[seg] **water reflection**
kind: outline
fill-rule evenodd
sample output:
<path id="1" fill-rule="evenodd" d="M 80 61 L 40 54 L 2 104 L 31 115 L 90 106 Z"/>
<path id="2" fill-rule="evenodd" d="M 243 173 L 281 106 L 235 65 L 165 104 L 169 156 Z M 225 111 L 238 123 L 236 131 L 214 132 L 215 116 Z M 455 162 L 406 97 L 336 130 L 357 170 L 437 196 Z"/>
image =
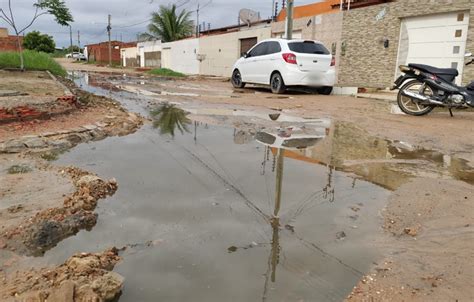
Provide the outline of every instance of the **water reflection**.
<path id="1" fill-rule="evenodd" d="M 270 224 L 272 228 L 272 237 L 270 253 L 268 260 L 268 266 L 265 275 L 265 280 L 262 301 L 267 301 L 270 285 L 270 281 L 275 284 L 276 280 L 277 268 L 280 261 L 281 246 L 280 245 L 280 231 L 281 225 L 279 216 L 281 207 L 283 182 L 285 151 L 293 149 L 302 150 L 315 145 L 324 138 L 325 135 L 320 135 L 308 134 L 301 130 L 294 132 L 293 127 L 285 129 L 278 129 L 277 133 L 262 132 L 258 132 L 256 136 L 257 141 L 265 145 L 264 160 L 262 164 L 263 170 L 262 174 L 265 174 L 265 164 L 269 159 L 269 153 L 271 149 L 274 156 L 274 165 L 273 170 L 276 170 L 275 193 L 273 216 L 270 220 Z M 284 227 L 294 233 L 294 228 L 288 224 Z M 322 132 L 327 134 L 327 131 Z"/>
<path id="2" fill-rule="evenodd" d="M 190 132 L 187 126 L 191 124 L 191 120 L 187 117 L 188 113 L 182 109 L 178 108 L 174 104 L 164 103 L 155 109 L 151 111 L 151 115 L 153 119 L 153 126 L 159 129 L 162 136 L 168 134 L 174 137 L 176 129 L 180 131 L 182 135 L 185 132 Z M 195 141 L 196 139 L 196 133 L 197 125 L 195 122 Z"/>

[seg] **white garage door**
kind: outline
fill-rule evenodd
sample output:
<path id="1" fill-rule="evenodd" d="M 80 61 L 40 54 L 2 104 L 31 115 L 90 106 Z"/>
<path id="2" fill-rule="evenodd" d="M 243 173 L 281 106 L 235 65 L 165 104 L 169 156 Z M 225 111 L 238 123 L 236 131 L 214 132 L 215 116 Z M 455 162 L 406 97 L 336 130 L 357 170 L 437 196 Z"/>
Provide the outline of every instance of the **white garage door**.
<path id="1" fill-rule="evenodd" d="M 466 51 L 466 43 L 468 31 L 469 17 L 469 12 L 456 12 L 436 15 L 408 18 L 402 20 L 401 29 L 398 59 L 398 65 L 411 63 L 415 63 L 431 65 L 440 68 L 457 68 L 460 74 L 456 80 L 457 83 L 461 83 L 461 77 L 464 65 L 464 55 Z"/>

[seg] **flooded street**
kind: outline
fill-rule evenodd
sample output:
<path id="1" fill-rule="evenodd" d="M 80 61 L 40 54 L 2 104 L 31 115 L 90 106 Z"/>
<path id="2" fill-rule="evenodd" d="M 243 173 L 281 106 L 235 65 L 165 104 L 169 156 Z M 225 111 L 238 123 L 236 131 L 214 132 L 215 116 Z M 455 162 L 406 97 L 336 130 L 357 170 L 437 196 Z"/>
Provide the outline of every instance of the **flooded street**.
<path id="1" fill-rule="evenodd" d="M 466 159 L 411 144 L 402 140 L 390 140 L 374 136 L 354 123 L 338 120 L 323 113 L 302 117 L 282 108 L 256 108 L 226 104 L 210 105 L 202 102 L 212 88 L 191 83 L 188 88 L 165 79 L 148 79 L 118 75 L 74 72 L 71 76 L 79 87 L 89 92 L 115 99 L 126 109 L 146 117 L 150 121 L 133 134 L 84 143 L 53 158 L 54 166 L 74 166 L 118 183 L 117 191 L 96 206 L 96 224 L 47 248 L 43 256 L 22 258 L 17 262 L 21 268 L 57 266 L 76 253 L 96 253 L 116 246 L 122 259 L 112 270 L 125 278 L 119 301 L 343 301 L 374 267 L 378 269 L 391 262 L 386 260 L 387 255 L 404 255 L 406 248 L 394 249 L 383 230 L 398 230 L 411 236 L 419 230 L 411 221 L 398 225 L 398 214 L 390 206 L 409 211 L 418 217 L 435 210 L 414 205 L 423 197 L 415 196 L 408 209 L 397 203 L 398 190 L 416 180 L 460 182 L 468 186 L 474 184 L 474 170 Z M 242 93 L 230 90 L 215 92 L 221 98 L 237 98 Z"/>
<path id="2" fill-rule="evenodd" d="M 114 269 L 127 279 L 120 301 L 148 301 L 155 300 L 178 301 L 297 301 L 302 300 L 339 301 L 345 298 L 360 278 L 380 255 L 372 243 L 381 235 L 379 211 L 384 207 L 389 193 L 386 189 L 300 155 L 305 149 L 290 148 L 283 158 L 281 197 L 281 209 L 275 214 L 278 156 L 277 149 L 254 139 L 252 135 L 247 139 L 235 128 L 189 121 L 183 134 L 176 128 L 174 137 L 169 134 L 173 123 L 156 128 L 147 124 L 135 134 L 81 145 L 60 157 L 56 164 L 78 166 L 104 177 L 115 177 L 120 185 L 115 195 L 102 202 L 97 211 L 99 218 L 96 226 L 90 232 L 84 231 L 63 241 L 38 260 L 43 264 L 59 264 L 71 254 L 78 251 L 95 252 L 110 246 L 127 247 L 123 254 L 124 260 Z M 330 128 L 330 120 L 317 120 L 305 126 L 321 137 L 325 137 Z M 279 217 L 278 226 L 271 222 L 274 214 Z M 125 98 L 127 108 L 132 106 Z"/>

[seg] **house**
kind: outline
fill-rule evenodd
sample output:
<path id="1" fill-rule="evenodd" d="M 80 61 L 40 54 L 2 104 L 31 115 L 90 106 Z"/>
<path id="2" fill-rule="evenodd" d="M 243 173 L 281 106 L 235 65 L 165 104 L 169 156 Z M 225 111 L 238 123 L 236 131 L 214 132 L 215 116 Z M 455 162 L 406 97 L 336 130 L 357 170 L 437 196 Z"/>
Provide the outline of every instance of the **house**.
<path id="1" fill-rule="evenodd" d="M 133 46 L 131 47 L 125 47 L 121 49 L 121 63 L 123 67 L 139 67 L 140 65 L 140 58 L 138 52 L 138 48 L 137 46 Z"/>
<path id="2" fill-rule="evenodd" d="M 469 51 L 474 51 L 474 8 L 472 0 L 462 0 L 450 1 L 448 6 L 445 1 L 420 0 L 416 1 L 397 1 L 359 8 L 343 12 L 341 43 L 338 47 L 341 53 L 338 74 L 338 86 L 386 88 L 390 86 L 399 74 L 398 65 L 412 63 L 430 64 L 441 68 L 457 68 L 460 74 L 457 79 L 458 83 L 467 83 L 474 78 L 474 68 L 464 67 L 464 52 Z"/>
<path id="3" fill-rule="evenodd" d="M 187 74 L 197 74 L 217 76 L 229 76 L 232 72 L 232 67 L 237 59 L 260 41 L 271 37 L 271 27 L 270 20 L 263 20 L 249 25 L 244 24 L 231 26 L 201 32 L 200 38 L 190 38 L 162 44 L 162 67 L 168 68 L 180 72 Z"/>
<path id="4" fill-rule="evenodd" d="M 162 67 L 170 69 L 186 74 L 200 74 L 200 63 L 199 59 L 200 47 L 200 39 L 194 38 L 190 38 L 177 41 L 164 43 L 162 45 Z"/>
<path id="5" fill-rule="evenodd" d="M 294 7 L 293 14 L 293 19 L 298 19 L 306 17 L 310 17 L 326 13 L 333 13 L 338 11 L 341 9 L 336 6 L 341 4 L 341 0 L 328 0 L 320 2 L 314 3 L 301 6 Z M 281 22 L 286 20 L 286 9 L 282 9 L 276 18 L 276 22 Z"/>
<path id="6" fill-rule="evenodd" d="M 334 89 L 339 93 L 356 93 L 358 87 L 389 88 L 399 73 L 398 64 L 419 63 L 433 65 L 442 68 L 457 68 L 461 74 L 456 81 L 465 83 L 474 78 L 474 68 L 464 67 L 463 54 L 468 51 L 474 52 L 474 8 L 471 0 L 456 0 L 447 5 L 444 1 L 420 0 L 416 1 L 394 0 L 328 0 L 295 8 L 293 30 L 293 38 L 318 40 L 324 43 L 336 59 L 337 86 L 345 89 Z M 265 20 L 249 25 L 236 25 L 201 32 L 200 38 L 187 39 L 162 44 L 162 66 L 185 73 L 221 76 L 231 76 L 232 66 L 241 55 L 262 40 L 272 37 L 284 37 L 286 13 L 283 9 L 274 22 Z"/>
<path id="7" fill-rule="evenodd" d="M 150 41 L 140 42 L 137 44 L 140 67 L 144 68 L 147 67 L 153 67 L 160 68 L 162 64 L 161 60 L 162 44 L 160 40 Z"/>
<path id="8" fill-rule="evenodd" d="M 0 52 L 7 51 L 18 51 L 18 36 L 9 35 L 8 29 L 6 28 L 0 28 Z M 19 36 L 21 45 L 23 42 L 23 36 Z"/>
<path id="9" fill-rule="evenodd" d="M 99 63 L 109 63 L 109 42 L 99 42 L 101 43 L 86 45 L 85 54 L 88 60 Z M 117 41 L 111 41 L 112 55 L 111 59 L 113 64 L 121 64 L 121 49 L 124 48 L 136 46 L 136 42 L 126 42 L 128 43 Z"/>

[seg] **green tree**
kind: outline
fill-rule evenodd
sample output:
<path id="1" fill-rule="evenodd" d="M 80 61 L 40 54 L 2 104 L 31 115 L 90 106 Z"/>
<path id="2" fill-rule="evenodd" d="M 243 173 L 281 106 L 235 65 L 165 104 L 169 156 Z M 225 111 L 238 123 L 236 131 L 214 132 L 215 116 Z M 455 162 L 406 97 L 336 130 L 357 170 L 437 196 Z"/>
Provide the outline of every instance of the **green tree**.
<path id="1" fill-rule="evenodd" d="M 14 31 L 17 37 L 18 48 L 20 55 L 20 68 L 24 70 L 24 63 L 23 50 L 20 35 L 33 25 L 34 23 L 40 16 L 48 14 L 54 16 L 56 22 L 63 26 L 68 26 L 70 22 L 73 22 L 73 18 L 69 10 L 65 4 L 64 0 L 38 0 L 33 5 L 35 12 L 31 20 L 23 27 L 18 24 L 13 11 L 12 0 L 8 0 L 6 5 L 7 9 L 0 7 L 0 19 L 4 20 Z"/>
<path id="2" fill-rule="evenodd" d="M 185 38 L 193 34 L 193 21 L 190 20 L 191 11 L 190 13 L 183 9 L 178 15 L 176 5 L 166 6 L 161 5 L 158 12 L 153 12 L 152 15 L 151 22 L 148 27 L 149 33 L 142 34 L 142 37 L 148 39 L 158 39 L 164 42 L 170 42 Z"/>
<path id="3" fill-rule="evenodd" d="M 178 129 L 183 135 L 184 131 L 189 132 L 188 125 L 192 122 L 187 116 L 187 112 L 179 108 L 174 105 L 168 103 L 164 103 L 156 109 L 151 112 L 153 119 L 153 127 L 160 129 L 160 134 L 162 135 L 169 134 L 174 137 L 176 128 Z"/>
<path id="4" fill-rule="evenodd" d="M 55 50 L 55 43 L 52 37 L 46 34 L 42 34 L 38 31 L 32 31 L 25 36 L 23 40 L 23 44 L 24 48 L 41 52 L 49 53 L 53 53 Z"/>

